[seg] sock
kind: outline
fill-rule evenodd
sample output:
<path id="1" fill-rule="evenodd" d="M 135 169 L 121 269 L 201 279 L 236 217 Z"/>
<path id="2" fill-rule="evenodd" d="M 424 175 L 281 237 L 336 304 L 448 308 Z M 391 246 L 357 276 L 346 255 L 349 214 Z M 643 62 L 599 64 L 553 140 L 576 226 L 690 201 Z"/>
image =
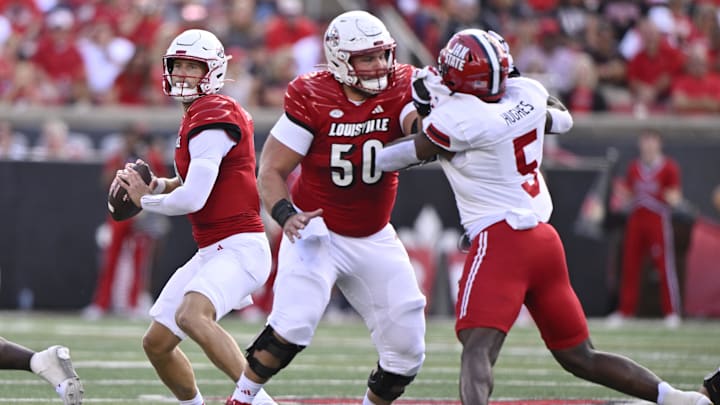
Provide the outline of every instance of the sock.
<path id="1" fill-rule="evenodd" d="M 252 403 L 255 398 L 259 392 L 262 388 L 264 384 L 257 383 L 247 378 L 243 372 L 241 377 L 236 384 L 236 388 L 233 394 L 232 398 L 240 401 L 246 403 Z"/>
<path id="2" fill-rule="evenodd" d="M 197 393 L 195 397 L 194 398 L 190 400 L 180 401 L 179 404 L 182 405 L 204 405 L 204 400 L 202 395 L 199 390 L 200 389 L 197 389 Z"/>
<path id="3" fill-rule="evenodd" d="M 657 404 L 662 405 L 668 393 L 669 393 L 675 389 L 667 383 L 663 381 L 658 386 L 658 393 Z"/>

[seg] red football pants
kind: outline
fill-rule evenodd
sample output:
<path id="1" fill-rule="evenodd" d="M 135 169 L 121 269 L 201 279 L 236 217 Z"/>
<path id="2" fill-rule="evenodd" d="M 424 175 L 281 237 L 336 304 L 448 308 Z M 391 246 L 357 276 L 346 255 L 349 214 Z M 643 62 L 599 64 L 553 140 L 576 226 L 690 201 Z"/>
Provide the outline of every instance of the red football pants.
<path id="1" fill-rule="evenodd" d="M 659 214 L 648 209 L 641 207 L 633 211 L 630 215 L 626 226 L 623 247 L 622 274 L 621 278 L 619 312 L 626 316 L 635 316 L 639 300 L 640 283 L 644 259 L 649 256 L 655 269 L 660 277 L 660 283 L 661 311 L 666 315 L 673 313 L 680 314 L 680 298 L 678 280 L 675 265 L 673 232 L 670 214 Z"/>
<path id="2" fill-rule="evenodd" d="M 460 282 L 456 307 L 456 331 L 475 328 L 493 328 L 507 333 L 515 321 L 523 303 L 527 306 L 547 347 L 551 350 L 572 348 L 586 340 L 589 334 L 583 309 L 570 283 L 564 249 L 558 234 L 551 225 L 542 223 L 534 228 L 526 230 L 514 230 L 503 220 L 487 228 L 474 239 L 468 253 Z"/>
<path id="3" fill-rule="evenodd" d="M 133 231 L 133 220 L 118 221 L 108 220 L 111 231 L 111 240 L 104 253 L 103 263 L 96 287 L 93 303 L 103 310 L 107 310 L 110 308 L 113 289 L 120 257 L 124 248 L 129 247 L 133 248 L 132 257 L 133 276 L 127 299 L 129 308 L 135 308 L 138 303 L 138 299 L 145 286 L 145 270 L 148 265 L 149 255 L 152 250 L 153 240 L 146 234 Z"/>

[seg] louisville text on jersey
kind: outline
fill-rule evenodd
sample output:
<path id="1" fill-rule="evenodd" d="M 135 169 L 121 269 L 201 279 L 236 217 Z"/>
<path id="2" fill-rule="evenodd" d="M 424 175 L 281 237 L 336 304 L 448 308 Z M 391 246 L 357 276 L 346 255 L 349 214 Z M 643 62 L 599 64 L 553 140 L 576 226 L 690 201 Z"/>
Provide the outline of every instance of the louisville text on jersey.
<path id="1" fill-rule="evenodd" d="M 340 136 L 353 137 L 374 132 L 385 132 L 389 131 L 390 118 L 378 118 L 359 123 L 340 123 L 332 122 L 328 136 Z"/>

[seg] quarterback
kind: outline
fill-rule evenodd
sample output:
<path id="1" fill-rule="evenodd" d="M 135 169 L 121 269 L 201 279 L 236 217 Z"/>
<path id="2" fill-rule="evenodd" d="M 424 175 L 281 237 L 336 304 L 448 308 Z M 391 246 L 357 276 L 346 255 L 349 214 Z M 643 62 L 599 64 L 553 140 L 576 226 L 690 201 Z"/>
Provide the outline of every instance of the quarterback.
<path id="1" fill-rule="evenodd" d="M 183 32 L 172 41 L 164 57 L 164 89 L 166 94 L 182 102 L 185 113 L 178 134 L 174 159 L 177 175 L 172 178 L 153 178 L 149 186 L 128 166 L 117 175 L 116 182 L 126 189 L 136 205 L 146 210 L 167 215 L 187 215 L 191 223 L 193 236 L 199 248 L 198 252 L 170 278 L 150 311 L 153 320 L 143 338 L 143 348 L 160 378 L 183 405 L 201 405 L 205 402 L 196 384 L 191 364 L 178 345 L 187 337 L 193 339 L 216 366 L 235 382 L 240 378 L 245 362 L 237 343 L 217 322 L 232 310 L 244 307 L 251 303 L 249 295 L 264 284 L 269 275 L 271 264 L 270 248 L 261 220 L 255 173 L 254 128 L 251 116 L 233 99 L 216 93 L 223 87 L 229 57 L 225 55 L 223 46 L 213 33 L 194 29 Z M 263 390 L 253 404 L 276 404 Z"/>

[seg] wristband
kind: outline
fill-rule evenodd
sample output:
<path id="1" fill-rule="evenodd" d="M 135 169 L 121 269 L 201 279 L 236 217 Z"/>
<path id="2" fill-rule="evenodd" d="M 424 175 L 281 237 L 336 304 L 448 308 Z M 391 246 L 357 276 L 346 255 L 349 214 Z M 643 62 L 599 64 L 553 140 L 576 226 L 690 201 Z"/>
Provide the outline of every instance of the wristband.
<path id="1" fill-rule="evenodd" d="M 166 187 L 166 182 L 162 179 L 158 178 L 157 181 L 156 187 L 152 190 L 152 194 L 162 194 Z"/>
<path id="2" fill-rule="evenodd" d="M 281 199 L 272 207 L 271 214 L 272 218 L 283 228 L 289 218 L 293 215 L 297 214 L 297 211 L 291 202 L 286 199 Z"/>

